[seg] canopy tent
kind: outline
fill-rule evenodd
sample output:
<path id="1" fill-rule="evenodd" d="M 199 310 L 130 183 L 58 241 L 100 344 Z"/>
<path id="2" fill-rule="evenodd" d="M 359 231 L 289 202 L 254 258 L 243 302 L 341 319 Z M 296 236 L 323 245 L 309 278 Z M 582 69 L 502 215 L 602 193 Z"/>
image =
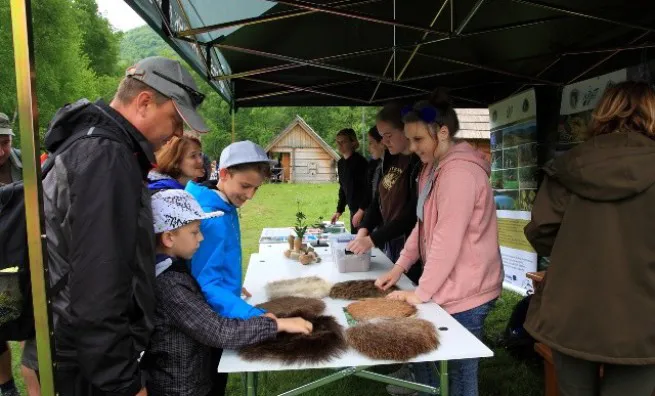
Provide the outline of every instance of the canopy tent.
<path id="1" fill-rule="evenodd" d="M 304 0 L 125 0 L 199 73 L 206 78 L 222 97 L 236 107 L 278 106 L 377 105 L 393 99 L 410 101 L 425 95 L 438 86 L 449 88 L 456 107 L 484 107 L 528 86 L 540 85 L 556 87 L 648 60 L 646 50 L 654 46 L 655 11 L 650 0 L 623 1 L 619 0 L 434 0 L 336 0 L 311 3 Z M 44 396 L 54 395 L 51 318 L 46 289 L 46 266 L 47 250 L 42 237 L 45 233 L 39 160 L 38 108 L 36 102 L 36 76 L 30 0 L 10 0 L 23 165 L 27 232 L 36 327 L 41 391 Z"/>
<path id="2" fill-rule="evenodd" d="M 312 3 L 302 0 L 125 0 L 137 12 L 235 107 L 279 106 L 378 105 L 390 100 L 415 100 L 439 86 L 449 89 L 457 107 L 485 107 L 528 86 L 541 85 L 557 87 L 640 62 L 646 49 L 654 46 L 655 12 L 651 1 L 587 0 L 367 0 L 322 0 Z"/>

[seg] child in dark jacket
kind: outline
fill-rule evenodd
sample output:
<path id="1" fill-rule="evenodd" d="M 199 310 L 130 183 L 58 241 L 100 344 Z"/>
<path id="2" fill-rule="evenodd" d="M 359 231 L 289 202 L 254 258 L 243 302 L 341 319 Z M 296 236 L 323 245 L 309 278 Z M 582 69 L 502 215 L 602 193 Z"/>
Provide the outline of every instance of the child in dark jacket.
<path id="1" fill-rule="evenodd" d="M 150 396 L 198 396 L 223 394 L 224 389 L 215 394 L 216 363 L 212 358 L 212 349 L 235 349 L 275 337 L 278 332 L 309 333 L 312 329 L 311 323 L 299 318 L 277 319 L 272 313 L 245 320 L 224 318 L 215 313 L 206 301 L 197 283 L 190 273 L 187 261 L 194 254 L 203 238 L 200 228 L 200 220 L 221 216 L 222 212 L 205 213 L 192 196 L 186 191 L 172 189 L 153 194 L 152 201 L 154 227 L 157 238 L 156 288 L 157 302 L 154 329 L 150 345 L 141 362 L 147 376 L 146 388 Z"/>

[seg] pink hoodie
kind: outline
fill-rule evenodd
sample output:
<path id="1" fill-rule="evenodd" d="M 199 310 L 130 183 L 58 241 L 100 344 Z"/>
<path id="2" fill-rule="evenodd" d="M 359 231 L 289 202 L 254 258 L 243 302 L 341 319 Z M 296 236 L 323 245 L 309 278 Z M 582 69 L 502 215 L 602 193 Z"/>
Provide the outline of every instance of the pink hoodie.
<path id="1" fill-rule="evenodd" d="M 424 263 L 424 271 L 415 294 L 423 301 L 433 300 L 451 314 L 467 311 L 498 297 L 501 293 L 503 274 L 499 249 L 496 213 L 492 190 L 489 182 L 490 166 L 481 153 L 463 141 L 453 146 L 441 161 L 435 175 L 434 185 L 424 204 L 424 222 L 419 221 L 408 238 L 396 264 L 407 271 L 420 257 Z M 421 173 L 419 180 L 419 193 L 426 183 L 431 170 L 426 168 Z"/>

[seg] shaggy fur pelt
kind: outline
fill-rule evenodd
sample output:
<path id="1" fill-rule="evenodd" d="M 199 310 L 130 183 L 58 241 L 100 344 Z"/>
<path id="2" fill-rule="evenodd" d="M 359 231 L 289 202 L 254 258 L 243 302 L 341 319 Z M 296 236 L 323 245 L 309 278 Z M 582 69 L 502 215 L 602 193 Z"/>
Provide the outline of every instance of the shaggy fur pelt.
<path id="1" fill-rule="evenodd" d="M 402 318 L 400 319 L 389 319 L 365 322 L 350 328 L 346 332 L 348 344 L 361 353 L 373 359 L 403 361 L 411 359 L 421 354 L 429 352 L 440 346 L 436 330 L 433 324 L 425 320 L 412 318 Z"/>
<path id="2" fill-rule="evenodd" d="M 415 315 L 418 309 L 415 306 L 404 301 L 396 300 L 392 300 L 385 298 L 374 298 L 372 299 L 366 299 L 349 304 L 346 308 L 348 312 L 355 320 L 360 321 L 381 318 L 396 318 L 409 317 Z"/>
<path id="3" fill-rule="evenodd" d="M 258 305 L 256 306 L 279 317 L 289 317 L 293 314 L 306 318 L 319 316 L 323 313 L 326 307 L 325 303 L 321 300 L 312 298 L 308 298 L 288 296 L 289 297 L 280 297 Z"/>
<path id="4" fill-rule="evenodd" d="M 305 319 L 313 323 L 313 330 L 311 334 L 307 335 L 283 333 L 278 333 L 276 338 L 243 348 L 239 351 L 239 355 L 245 360 L 252 361 L 259 360 L 280 361 L 286 364 L 307 363 L 311 364 L 327 361 L 342 354 L 347 348 L 342 328 L 333 316 L 319 316 Z"/>
<path id="5" fill-rule="evenodd" d="M 394 286 L 385 291 L 381 290 L 375 286 L 375 280 L 356 280 L 352 281 L 339 282 L 333 285 L 329 293 L 329 296 L 334 299 L 357 300 L 367 298 L 375 298 L 384 297 L 399 288 Z"/>
<path id="6" fill-rule="evenodd" d="M 266 289 L 269 299 L 290 296 L 313 298 L 325 298 L 329 293 L 331 284 L 321 278 L 314 276 L 310 277 L 304 277 L 271 282 L 267 284 Z"/>

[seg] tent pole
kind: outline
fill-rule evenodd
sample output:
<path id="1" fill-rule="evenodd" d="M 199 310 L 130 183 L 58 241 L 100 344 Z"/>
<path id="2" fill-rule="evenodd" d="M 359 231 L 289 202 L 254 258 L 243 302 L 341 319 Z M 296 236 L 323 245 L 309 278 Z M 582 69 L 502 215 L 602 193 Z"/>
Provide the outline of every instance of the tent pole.
<path id="1" fill-rule="evenodd" d="M 10 0 L 11 13 L 18 106 L 23 168 L 25 210 L 35 325 L 41 392 L 45 396 L 54 396 L 55 392 L 53 371 L 51 333 L 51 318 L 47 293 L 48 277 L 47 269 L 44 265 L 47 260 L 40 165 L 40 147 L 38 124 L 38 113 L 36 91 L 36 71 L 34 57 L 31 5 L 31 0 Z"/>
<path id="2" fill-rule="evenodd" d="M 422 44 L 419 42 L 414 48 L 411 54 L 395 80 L 400 80 L 411 63 L 416 55 L 419 49 L 421 48 Z M 433 27 L 444 10 L 446 6 L 451 0 L 444 0 L 440 8 L 430 24 L 430 27 Z M 424 33 L 421 41 L 425 41 L 429 33 Z M 394 47 L 396 44 L 394 41 Z M 395 56 L 395 49 L 394 54 Z"/>
<path id="3" fill-rule="evenodd" d="M 232 104 L 231 108 L 231 112 L 232 130 L 232 142 L 233 144 L 236 140 L 235 120 L 235 106 L 236 105 Z"/>

